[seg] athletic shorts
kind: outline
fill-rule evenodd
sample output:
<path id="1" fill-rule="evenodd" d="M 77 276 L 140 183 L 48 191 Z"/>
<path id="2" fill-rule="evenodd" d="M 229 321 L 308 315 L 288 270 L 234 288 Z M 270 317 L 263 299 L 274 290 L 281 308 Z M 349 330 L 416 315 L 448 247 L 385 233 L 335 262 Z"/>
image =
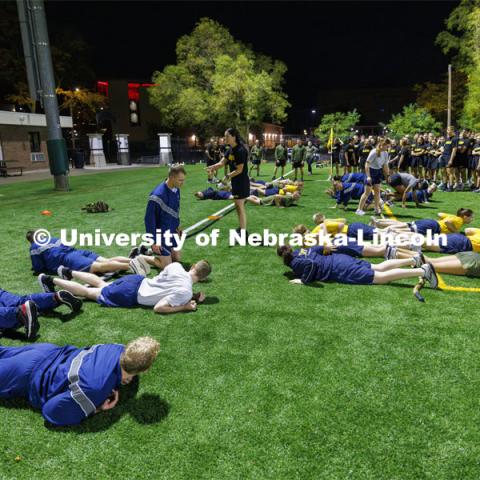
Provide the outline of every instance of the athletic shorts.
<path id="1" fill-rule="evenodd" d="M 390 180 L 389 185 L 392 187 L 396 187 L 402 185 L 402 183 L 400 175 L 397 173 L 390 177 Z"/>
<path id="2" fill-rule="evenodd" d="M 472 246 L 471 242 L 465 235 L 452 233 L 453 234 L 447 234 L 447 241 L 446 245 L 440 245 L 440 249 L 441 253 L 450 254 L 455 254 L 459 252 L 467 252 L 472 251 Z"/>
<path id="3" fill-rule="evenodd" d="M 456 256 L 461 263 L 463 268 L 466 270 L 466 276 L 473 277 L 480 277 L 480 254 L 475 252 L 461 252 L 456 254 Z"/>
<path id="4" fill-rule="evenodd" d="M 338 240 L 338 246 L 335 241 L 333 242 L 336 247 L 336 249 L 334 253 L 338 253 L 348 255 L 352 257 L 363 257 L 363 253 L 364 247 L 359 245 L 357 241 L 353 239 L 348 238 L 346 242 L 342 238 L 342 241 Z M 347 245 L 344 244 L 347 243 Z"/>
<path id="5" fill-rule="evenodd" d="M 260 165 L 261 161 L 260 159 L 252 159 L 251 161 L 252 165 L 256 165 L 254 166 Z"/>
<path id="6" fill-rule="evenodd" d="M 474 170 L 477 169 L 479 160 L 479 157 L 477 156 L 472 156 L 470 160 L 470 169 Z"/>
<path id="7" fill-rule="evenodd" d="M 249 179 L 247 175 L 242 175 L 237 177 L 232 178 L 232 186 L 231 193 L 234 199 L 243 199 L 247 198 L 250 194 L 250 186 Z"/>
<path id="8" fill-rule="evenodd" d="M 359 222 L 355 222 L 349 225 L 348 224 L 347 235 L 348 237 L 357 238 L 360 230 L 363 232 L 363 240 L 372 240 L 374 234 L 376 230 L 375 228 L 369 225 Z"/>
<path id="9" fill-rule="evenodd" d="M 298 162 L 292 162 L 292 167 L 295 168 L 300 168 L 304 166 L 304 162 L 302 161 Z"/>
<path id="10" fill-rule="evenodd" d="M 420 220 L 408 223 L 410 227 L 411 231 L 422 235 L 426 235 L 427 231 L 430 230 L 434 234 L 440 234 L 441 232 L 440 226 L 438 222 L 434 220 L 428 219 Z"/>
<path id="11" fill-rule="evenodd" d="M 439 158 L 437 157 L 429 157 L 427 168 L 431 170 L 437 170 L 439 165 Z"/>
<path id="12" fill-rule="evenodd" d="M 440 168 L 446 168 L 449 161 L 450 157 L 449 155 L 443 155 L 439 157 L 439 161 L 438 166 Z"/>
<path id="13" fill-rule="evenodd" d="M 382 169 L 378 169 L 370 168 L 370 174 L 371 182 L 372 186 L 381 184 L 383 179 L 383 171 Z M 368 181 L 366 178 L 363 184 L 368 185 Z"/>
<path id="14" fill-rule="evenodd" d="M 351 257 L 346 255 L 334 254 L 334 264 L 331 273 L 328 278 L 329 281 L 345 284 L 350 284 L 357 285 L 361 284 L 365 285 L 369 285 L 373 284 L 374 276 L 374 272 L 369 262 Z"/>
<path id="15" fill-rule="evenodd" d="M 338 156 L 332 156 L 332 164 L 339 164 L 340 162 L 340 157 Z"/>
<path id="16" fill-rule="evenodd" d="M 285 167 L 286 163 L 286 160 L 276 160 L 275 165 L 277 167 Z"/>
<path id="17" fill-rule="evenodd" d="M 88 272 L 91 266 L 96 260 L 100 256 L 93 252 L 86 250 L 75 250 L 74 252 L 68 253 L 64 256 L 63 265 L 73 270 L 78 271 L 83 271 Z"/>
<path id="18" fill-rule="evenodd" d="M 468 168 L 469 162 L 468 155 L 464 154 L 458 154 L 457 152 L 457 154 L 453 160 L 452 164 L 452 168 Z"/>
<path id="19" fill-rule="evenodd" d="M 423 165 L 422 158 L 421 156 L 412 156 L 411 158 L 410 165 L 412 168 L 416 168 Z"/>
<path id="20" fill-rule="evenodd" d="M 125 308 L 137 306 L 138 304 L 137 298 L 139 289 L 142 282 L 145 278 L 141 275 L 130 274 L 123 277 L 102 288 L 99 298 L 97 299 L 97 303 L 107 307 L 121 307 Z"/>

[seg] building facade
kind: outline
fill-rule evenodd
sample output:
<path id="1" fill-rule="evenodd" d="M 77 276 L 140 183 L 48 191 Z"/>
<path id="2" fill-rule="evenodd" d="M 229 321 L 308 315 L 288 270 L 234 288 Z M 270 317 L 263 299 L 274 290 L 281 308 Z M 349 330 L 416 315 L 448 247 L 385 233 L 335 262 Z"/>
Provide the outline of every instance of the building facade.
<path id="1" fill-rule="evenodd" d="M 0 111 L 0 161 L 12 162 L 12 166 L 21 167 L 27 171 L 49 168 L 49 162 L 46 142 L 48 137 L 46 118 L 45 114 L 37 114 L 22 112 Z M 60 123 L 62 128 L 73 129 L 72 118 L 68 116 L 60 116 Z"/>

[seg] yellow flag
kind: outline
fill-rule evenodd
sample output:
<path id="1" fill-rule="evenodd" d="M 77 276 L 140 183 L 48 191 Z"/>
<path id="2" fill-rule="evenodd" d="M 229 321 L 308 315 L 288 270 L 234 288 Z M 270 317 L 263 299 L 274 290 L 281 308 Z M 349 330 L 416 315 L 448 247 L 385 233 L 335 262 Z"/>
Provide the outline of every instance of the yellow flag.
<path id="1" fill-rule="evenodd" d="M 333 147 L 334 141 L 334 131 L 332 126 L 329 137 L 327 144 L 327 149 L 331 149 Z"/>

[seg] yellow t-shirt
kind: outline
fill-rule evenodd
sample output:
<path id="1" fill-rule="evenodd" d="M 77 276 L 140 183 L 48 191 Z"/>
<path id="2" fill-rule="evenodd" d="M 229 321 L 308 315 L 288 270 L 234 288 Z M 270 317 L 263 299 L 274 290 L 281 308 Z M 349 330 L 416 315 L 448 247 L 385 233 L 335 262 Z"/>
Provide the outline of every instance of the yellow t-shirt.
<path id="1" fill-rule="evenodd" d="M 438 216 L 442 219 L 438 221 L 439 225 L 440 225 L 441 233 L 450 233 L 450 231 L 447 226 L 446 223 L 447 220 L 453 224 L 457 230 L 458 231 L 460 230 L 464 223 L 463 219 L 462 218 L 455 215 L 448 214 L 444 213 L 439 213 Z"/>
<path id="2" fill-rule="evenodd" d="M 298 190 L 298 186 L 294 185 L 287 185 L 283 187 L 283 189 L 284 191 L 292 193 Z"/>
<path id="3" fill-rule="evenodd" d="M 480 229 L 478 228 L 473 228 L 473 233 L 469 232 L 469 236 L 468 234 L 467 237 L 470 241 L 472 245 L 472 248 L 474 252 L 480 252 Z"/>
<path id="4" fill-rule="evenodd" d="M 336 219 L 334 220 L 326 220 L 322 223 L 326 225 L 325 226 L 328 233 L 333 235 L 339 232 L 339 227 L 341 222 L 337 221 L 341 219 Z M 321 230 L 322 226 L 322 224 L 315 226 L 311 233 L 316 234 Z"/>

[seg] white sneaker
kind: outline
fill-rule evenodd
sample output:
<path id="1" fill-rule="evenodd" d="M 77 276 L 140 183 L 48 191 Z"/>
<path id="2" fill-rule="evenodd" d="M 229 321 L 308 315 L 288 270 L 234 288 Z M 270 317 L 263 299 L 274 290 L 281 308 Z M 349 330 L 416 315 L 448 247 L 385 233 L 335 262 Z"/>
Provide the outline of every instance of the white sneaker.
<path id="1" fill-rule="evenodd" d="M 357 209 L 355 213 L 356 215 L 360 215 L 361 216 L 365 215 L 365 212 L 363 210 Z"/>
<path id="2" fill-rule="evenodd" d="M 136 257 L 130 261 L 129 265 L 132 271 L 136 274 L 141 275 L 145 277 L 150 273 L 150 266 L 143 257 Z"/>

